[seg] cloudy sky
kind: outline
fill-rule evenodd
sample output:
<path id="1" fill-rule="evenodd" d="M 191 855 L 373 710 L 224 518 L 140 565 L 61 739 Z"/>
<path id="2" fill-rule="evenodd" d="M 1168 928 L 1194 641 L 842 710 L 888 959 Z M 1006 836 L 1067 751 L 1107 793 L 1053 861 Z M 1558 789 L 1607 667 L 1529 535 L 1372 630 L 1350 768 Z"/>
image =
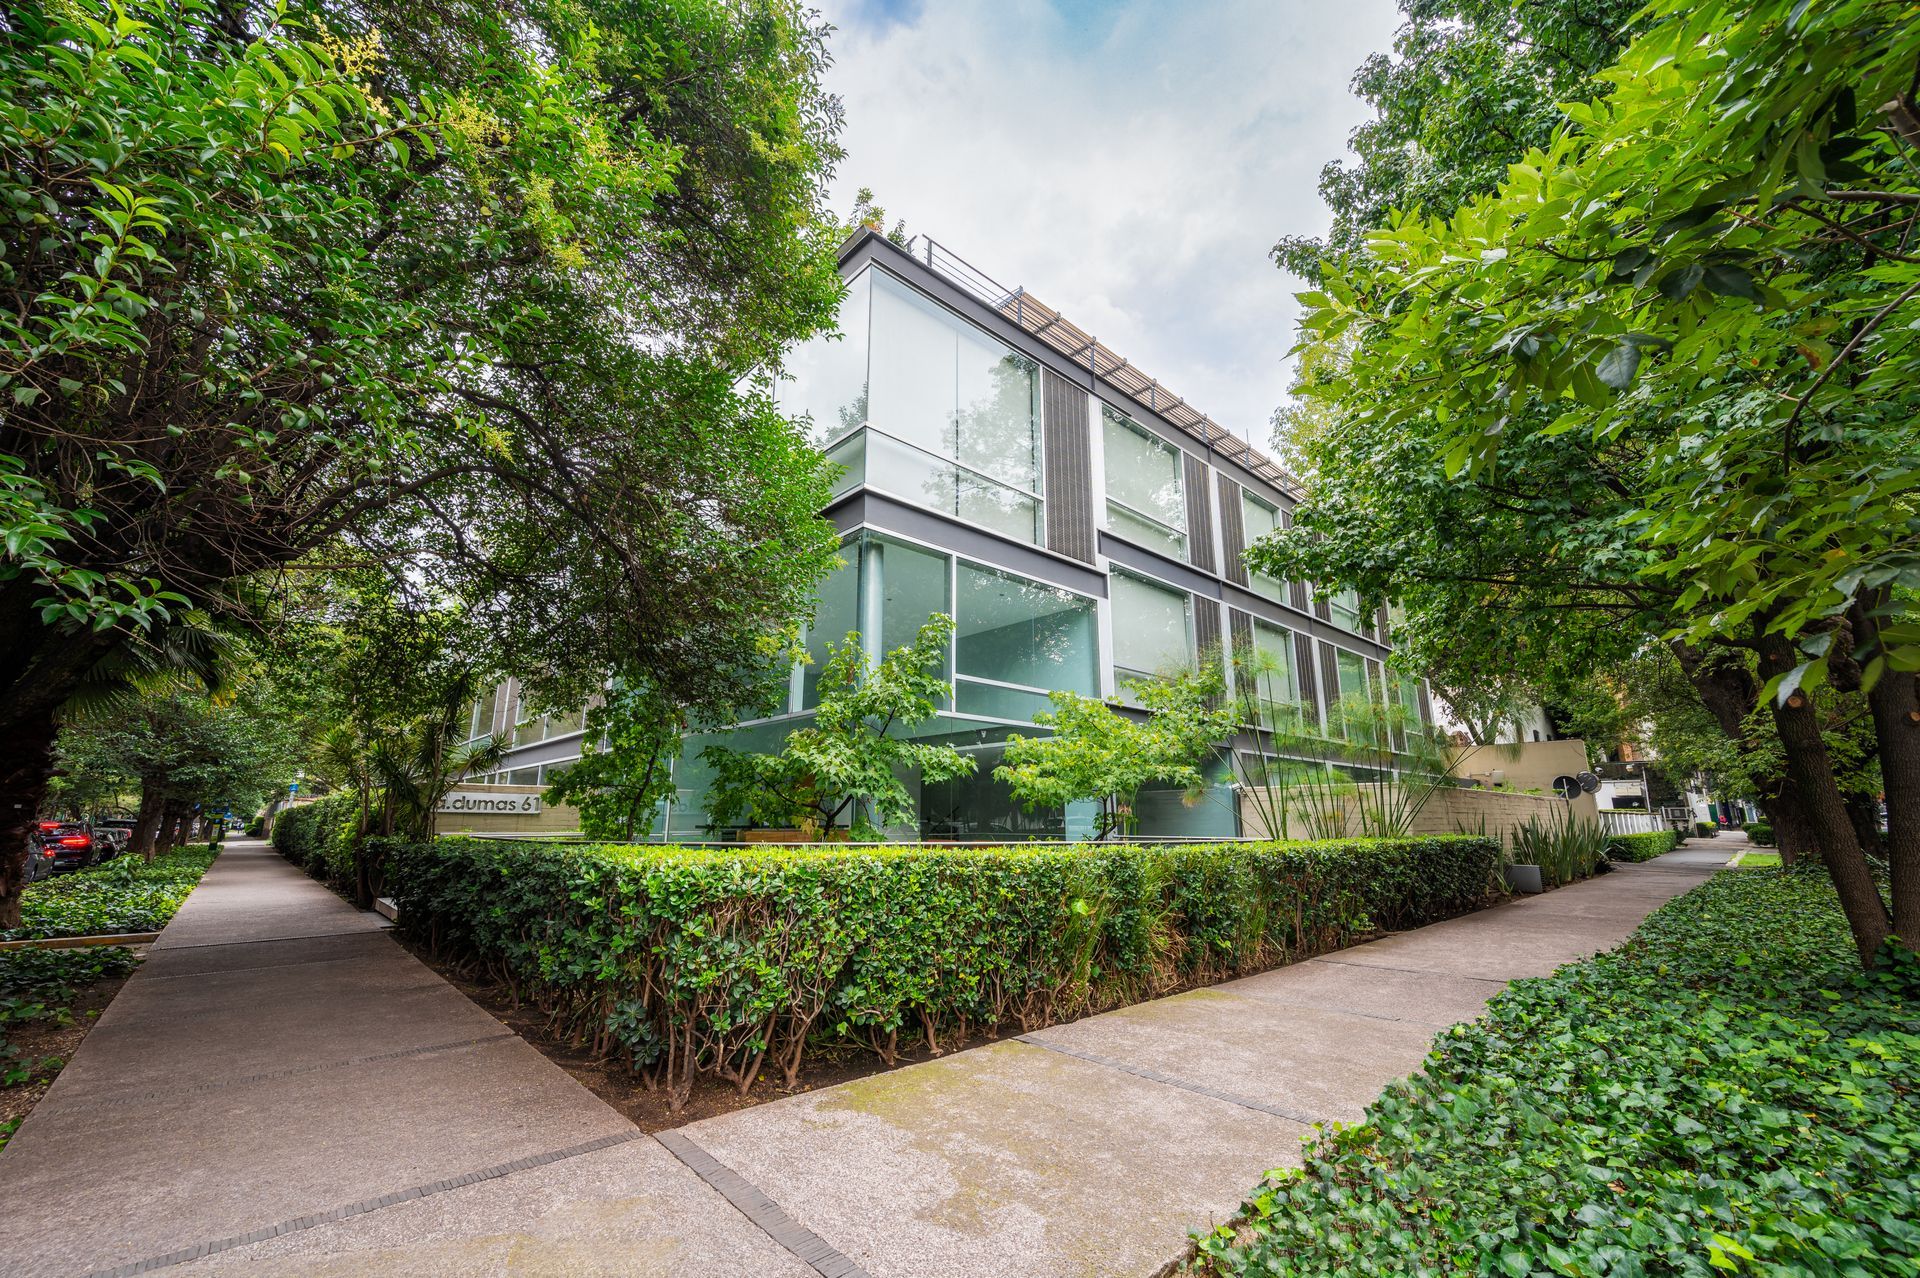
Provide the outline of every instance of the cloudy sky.
<path id="1" fill-rule="evenodd" d="M 1316 191 L 1318 172 L 1366 113 L 1347 88 L 1352 72 L 1369 52 L 1388 47 L 1397 22 L 1392 0 L 817 0 L 835 27 L 829 87 L 845 99 L 847 150 L 833 204 L 844 213 L 859 186 L 873 187 L 880 205 L 1007 286 L 1022 285 L 1222 424 L 1265 445 L 1271 411 L 1285 398 L 1297 282 L 1273 267 L 1267 251 L 1282 234 L 1321 234 L 1329 219 Z"/>

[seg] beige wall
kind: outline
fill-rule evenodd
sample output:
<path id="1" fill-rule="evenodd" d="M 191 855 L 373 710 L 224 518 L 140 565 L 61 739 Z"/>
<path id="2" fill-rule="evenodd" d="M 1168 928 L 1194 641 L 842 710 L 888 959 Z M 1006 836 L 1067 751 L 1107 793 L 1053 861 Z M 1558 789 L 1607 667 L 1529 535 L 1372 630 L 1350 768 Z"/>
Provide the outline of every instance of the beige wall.
<path id="1" fill-rule="evenodd" d="M 1455 752 L 1452 772 L 1458 778 L 1488 780 L 1496 772 L 1503 775 L 1504 788 L 1515 791 L 1537 789 L 1550 795 L 1556 776 L 1575 776 L 1589 769 L 1586 745 L 1581 739 L 1561 740 L 1463 747 Z"/>
<path id="2" fill-rule="evenodd" d="M 547 834 L 578 833 L 580 826 L 578 810 L 568 805 L 543 804 L 541 812 L 535 815 L 479 813 L 439 813 L 437 820 L 437 832 L 444 835 L 468 833 L 532 833 Z M 458 791 L 510 795 L 542 794 L 543 786 L 461 783 L 454 788 Z"/>
<path id="3" fill-rule="evenodd" d="M 1543 822 L 1563 820 L 1568 802 L 1555 797 L 1447 786 L 1435 791 L 1410 822 L 1410 834 L 1489 833 L 1510 844 L 1513 831 L 1533 819 Z M 1262 818 L 1263 805 L 1241 796 L 1242 831 L 1247 838 L 1270 838 Z M 1358 838 L 1362 833 L 1358 798 L 1349 797 L 1345 802 L 1346 835 Z M 1598 812 L 1591 795 L 1581 795 L 1572 805 L 1577 820 L 1598 821 Z M 1308 838 L 1314 836 L 1295 812 L 1279 837 Z"/>

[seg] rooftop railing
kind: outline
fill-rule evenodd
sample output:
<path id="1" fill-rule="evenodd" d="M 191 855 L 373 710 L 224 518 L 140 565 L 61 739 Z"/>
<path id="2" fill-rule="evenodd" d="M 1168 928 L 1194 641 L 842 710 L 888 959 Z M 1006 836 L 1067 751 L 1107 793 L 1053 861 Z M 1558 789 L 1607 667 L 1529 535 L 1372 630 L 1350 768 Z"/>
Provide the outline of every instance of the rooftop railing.
<path id="1" fill-rule="evenodd" d="M 1297 499 L 1302 493 L 1298 480 L 1242 437 L 1225 428 L 1049 306 L 1021 287 L 1006 287 L 928 235 L 918 235 L 904 246 L 908 254 L 994 309 L 1071 360 L 1170 423 L 1215 455 L 1232 461 Z"/>

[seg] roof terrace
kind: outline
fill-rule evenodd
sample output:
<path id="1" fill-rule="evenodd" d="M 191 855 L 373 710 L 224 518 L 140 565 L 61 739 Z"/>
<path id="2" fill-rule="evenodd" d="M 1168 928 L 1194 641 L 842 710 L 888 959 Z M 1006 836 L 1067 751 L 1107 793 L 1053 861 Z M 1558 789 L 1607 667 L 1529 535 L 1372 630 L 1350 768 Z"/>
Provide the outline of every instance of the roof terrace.
<path id="1" fill-rule="evenodd" d="M 917 235 L 904 246 L 909 255 L 980 299 L 1097 377 L 1156 414 L 1217 455 L 1229 459 L 1296 498 L 1303 492 L 1298 480 L 1246 440 L 1218 424 L 1194 406 L 1020 286 L 1008 289 L 929 236 Z"/>

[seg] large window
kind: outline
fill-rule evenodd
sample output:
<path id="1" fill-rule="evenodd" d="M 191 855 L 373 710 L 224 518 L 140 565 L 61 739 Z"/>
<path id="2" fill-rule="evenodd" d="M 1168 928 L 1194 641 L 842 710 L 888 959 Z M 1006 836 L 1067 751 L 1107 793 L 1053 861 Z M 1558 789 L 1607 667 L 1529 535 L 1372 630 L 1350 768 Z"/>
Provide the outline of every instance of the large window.
<path id="1" fill-rule="evenodd" d="M 857 540 L 842 548 L 843 563 L 822 580 L 818 589 L 815 612 L 808 625 L 805 648 L 808 660 L 801 668 L 800 709 L 809 709 L 818 704 L 818 682 L 828 656 L 828 646 L 840 644 L 848 633 L 859 628 L 859 544 Z"/>
<path id="2" fill-rule="evenodd" d="M 1332 593 L 1328 601 L 1332 621 L 1344 629 L 1357 632 L 1361 629 L 1361 616 L 1360 601 L 1357 592 L 1350 590 L 1343 590 Z"/>
<path id="3" fill-rule="evenodd" d="M 1027 542 L 1037 542 L 1043 536 L 1037 364 L 997 342 L 884 273 L 872 273 L 869 427 L 863 459 L 866 483 Z"/>
<path id="4" fill-rule="evenodd" d="M 1300 696 L 1292 634 L 1283 628 L 1255 618 L 1251 627 L 1252 649 L 1243 655 L 1235 673 L 1237 691 L 1241 697 L 1252 700 L 1257 706 L 1263 728 L 1286 727 L 1279 719 L 1299 706 Z"/>
<path id="5" fill-rule="evenodd" d="M 1353 706 L 1358 714 L 1358 704 L 1370 697 L 1365 660 L 1359 655 L 1336 647 L 1334 651 L 1339 690 L 1339 699 L 1342 706 Z M 1344 737 L 1354 735 L 1347 724 L 1340 722 L 1344 715 L 1333 715 L 1331 727 Z"/>
<path id="6" fill-rule="evenodd" d="M 1242 513 L 1245 542 L 1249 547 L 1284 526 L 1282 517 L 1277 508 L 1242 489 Z M 1255 590 L 1276 600 L 1284 600 L 1286 596 L 1285 583 L 1279 579 L 1256 572 L 1250 572 L 1250 583 Z"/>
<path id="7" fill-rule="evenodd" d="M 956 567 L 956 709 L 965 713 L 1029 723 L 1036 712 L 1049 708 L 1046 691 L 1070 691 L 1090 696 L 1098 693 L 1097 648 L 1094 602 L 1067 591 L 962 561 Z"/>
<path id="8" fill-rule="evenodd" d="M 849 490 L 864 481 L 863 429 L 867 421 L 869 341 L 872 272 L 866 271 L 851 281 L 838 313 L 839 332 L 813 338 L 788 352 L 775 385 L 776 403 L 785 416 L 809 421 L 809 438 L 843 469 L 834 484 L 834 496 Z"/>
<path id="9" fill-rule="evenodd" d="M 1186 592 L 1163 586 L 1125 572 L 1115 571 L 1110 576 L 1114 666 L 1117 678 L 1151 678 L 1167 671 L 1192 669 L 1194 660 L 1190 597 Z"/>
<path id="10" fill-rule="evenodd" d="M 1180 451 L 1108 407 L 1103 410 L 1103 441 L 1107 527 L 1113 532 L 1182 560 L 1187 557 L 1183 465 Z"/>
<path id="11" fill-rule="evenodd" d="M 844 563 L 821 582 L 814 619 L 808 627 L 806 649 L 809 660 L 800 674 L 800 700 L 797 709 L 810 710 L 819 703 L 818 685 L 832 645 L 842 644 L 849 632 L 858 632 L 870 660 L 912 643 L 920 627 L 935 613 L 952 614 L 948 591 L 948 557 L 871 534 L 852 538 L 840 551 Z"/>

